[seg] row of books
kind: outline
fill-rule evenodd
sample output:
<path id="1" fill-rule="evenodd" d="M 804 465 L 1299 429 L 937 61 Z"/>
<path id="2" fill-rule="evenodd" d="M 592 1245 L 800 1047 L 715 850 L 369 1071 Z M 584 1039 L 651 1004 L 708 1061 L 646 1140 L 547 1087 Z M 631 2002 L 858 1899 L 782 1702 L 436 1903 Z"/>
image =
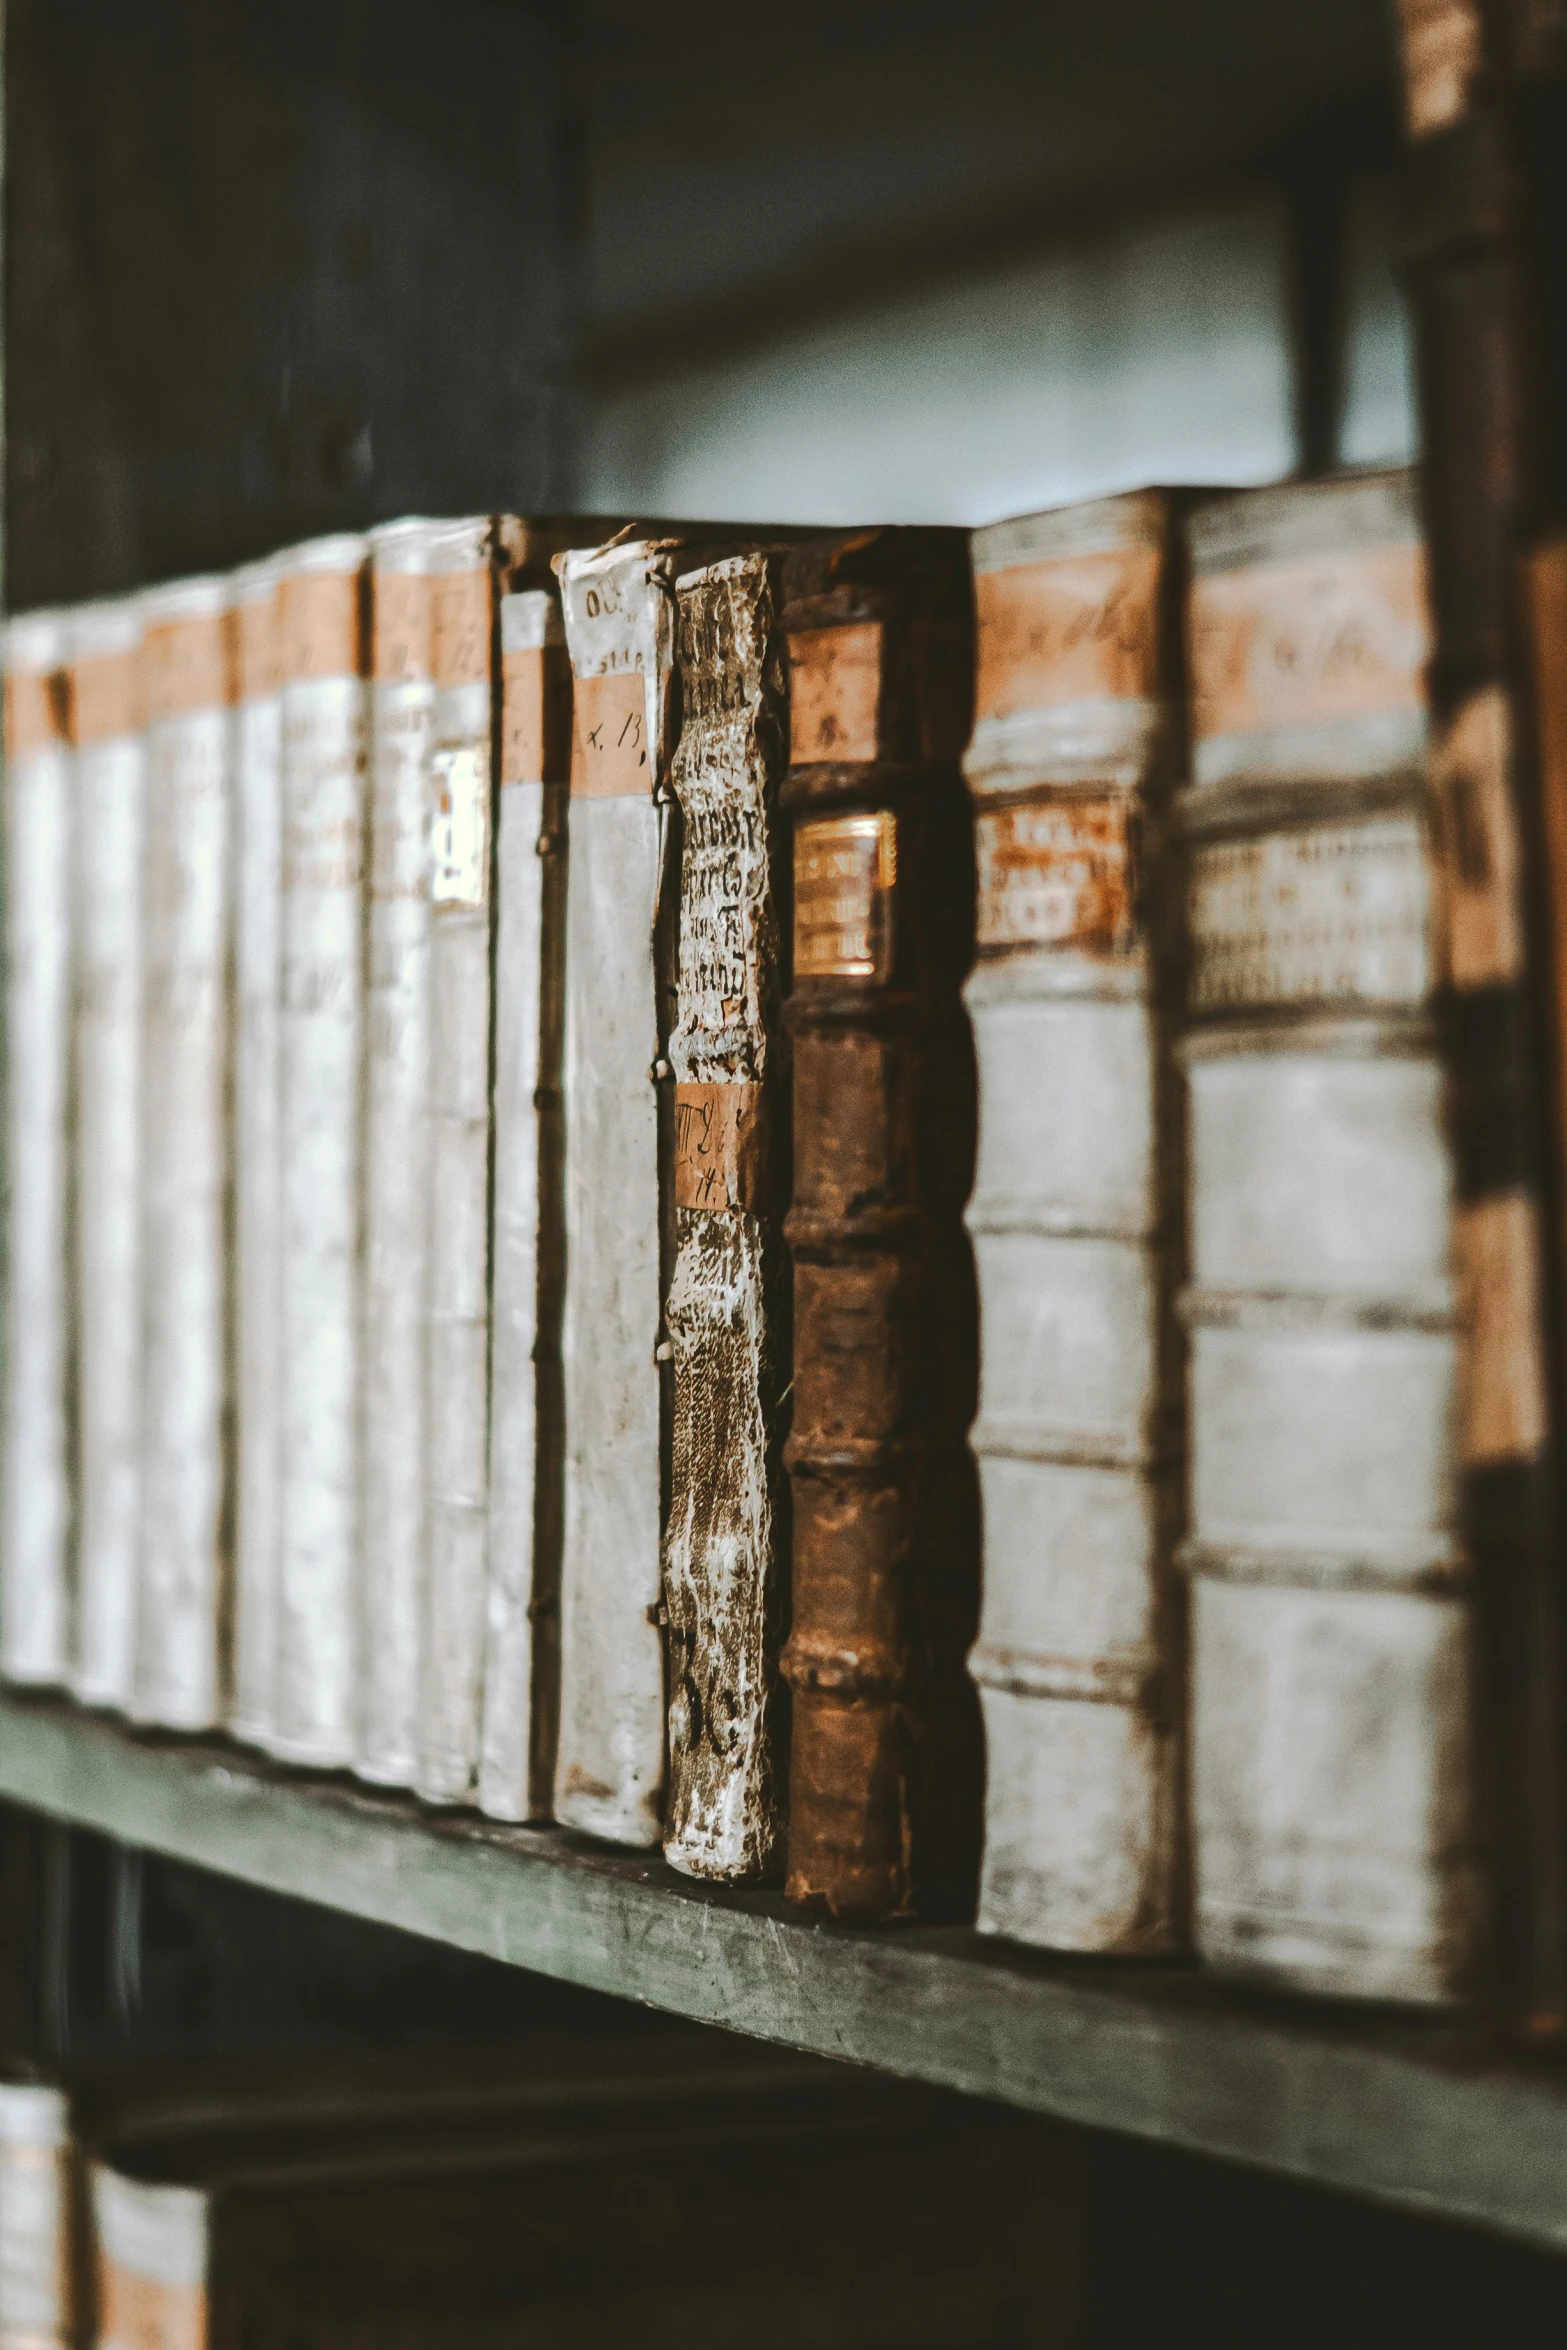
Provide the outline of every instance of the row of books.
<path id="1" fill-rule="evenodd" d="M 1156 490 L 962 532 L 626 532 L 583 550 L 580 524 L 404 521 L 219 578 L 10 625 L 7 668 L 10 1257 L 1 1646 L 5 1673 L 180 1731 L 224 1726 L 278 1757 L 643 1847 L 706 1879 L 767 1880 L 844 1917 L 973 1914 L 986 1930 L 1065 1950 L 1174 1950 L 1318 1990 L 1437 2000 L 1467 1981 L 1482 1926 L 1471 1577 L 1536 1539 L 1547 1430 L 1537 1204 L 1518 1130 L 1529 1080 L 1501 1051 L 1525 962 L 1504 697 L 1482 692 L 1431 750 L 1425 554 L 1412 476 L 1373 474 L 1222 497 Z"/>
<path id="2" fill-rule="evenodd" d="M 63 2088 L 39 2081 L 0 2083 L 0 2340 L 38 2350 L 430 2350 L 447 2343 L 581 2345 L 628 2332 L 670 2350 L 698 2335 L 723 2343 L 970 2346 L 1036 2339 L 1030 2295 L 1048 2295 L 1054 2340 L 1080 2258 L 1072 2154 L 1048 2128 L 779 2053 L 696 2046 L 684 2031 L 666 2041 L 502 2044 L 464 2053 L 156 2066 Z M 696 2208 L 704 2217 L 698 2257 L 670 2258 Z"/>

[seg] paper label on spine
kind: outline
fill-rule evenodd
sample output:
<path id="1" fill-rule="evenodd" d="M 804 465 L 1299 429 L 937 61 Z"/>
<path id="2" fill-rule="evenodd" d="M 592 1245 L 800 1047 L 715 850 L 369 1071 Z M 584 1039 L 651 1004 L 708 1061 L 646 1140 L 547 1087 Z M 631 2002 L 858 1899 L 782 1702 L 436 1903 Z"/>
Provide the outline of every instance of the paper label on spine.
<path id="1" fill-rule="evenodd" d="M 613 797 L 649 793 L 653 779 L 648 756 L 645 681 L 641 671 L 624 671 L 575 681 L 570 791 L 573 797 Z"/>
<path id="2" fill-rule="evenodd" d="M 431 678 L 431 582 L 427 574 L 376 568 L 373 577 L 373 674 L 377 683 L 405 683 Z"/>
<path id="3" fill-rule="evenodd" d="M 437 684 L 444 689 L 485 682 L 490 673 L 491 573 L 486 569 L 434 574 L 430 580 L 433 673 Z"/>
<path id="4" fill-rule="evenodd" d="M 981 719 L 1099 698 L 1147 699 L 1158 693 L 1158 594 L 1160 549 L 1138 546 L 979 573 L 975 583 L 977 634 L 976 717 Z"/>
<path id="5" fill-rule="evenodd" d="M 790 670 L 790 762 L 794 765 L 829 762 L 857 763 L 875 761 L 879 752 L 878 720 L 882 674 L 883 630 L 877 621 L 797 632 L 788 638 Z"/>
<path id="6" fill-rule="evenodd" d="M 890 976 L 894 953 L 894 895 L 897 867 L 896 820 L 892 810 L 802 823 L 795 842 L 794 968 L 796 978 L 852 977 L 884 980 Z"/>
<path id="7" fill-rule="evenodd" d="M 73 737 L 79 748 L 135 733 L 142 724 L 140 662 L 136 651 L 128 650 L 80 658 L 73 670 Z"/>
<path id="8" fill-rule="evenodd" d="M 763 1164 L 763 1089 L 754 1083 L 681 1081 L 675 1088 L 675 1198 L 678 1207 L 707 1211 L 754 1210 L 761 1195 Z"/>
<path id="9" fill-rule="evenodd" d="M 1527 1193 L 1509 1191 L 1462 1206 L 1454 1220 L 1453 1247 L 1465 1339 L 1462 1355 L 1461 1406 L 1462 1448 L 1465 1461 L 1475 1466 L 1533 1459 L 1544 1447 L 1548 1425 L 1542 1339 L 1541 1265 L 1536 1204 Z"/>
<path id="10" fill-rule="evenodd" d="M 489 878 L 489 762 L 487 754 L 471 747 L 437 752 L 432 762 L 435 806 L 432 839 L 431 898 L 435 906 L 481 908 L 487 901 Z"/>
<path id="11" fill-rule="evenodd" d="M 503 703 L 500 780 L 503 785 L 544 779 L 546 686 L 546 664 L 551 655 L 542 647 L 505 652 L 502 667 Z"/>
<path id="12" fill-rule="evenodd" d="M 166 2282 L 140 2274 L 107 2257 L 101 2261 L 99 2285 L 101 2304 L 99 2339 L 102 2350 L 205 2350 L 207 2335 L 207 2296 L 201 2286 Z"/>
<path id="13" fill-rule="evenodd" d="M 1132 809 L 1120 796 L 1101 799 L 1064 798 L 979 813 L 976 824 L 978 883 L 977 941 L 981 949 L 1045 946 L 1103 955 L 1127 952 L 1135 941 Z"/>
<path id="14" fill-rule="evenodd" d="M 1399 543 L 1340 557 L 1323 556 L 1202 573 L 1193 580 L 1191 598 L 1194 731 L 1200 740 L 1422 709 L 1429 638 L 1423 552 L 1416 543 Z"/>
<path id="15" fill-rule="evenodd" d="M 1420 1003 L 1431 988 L 1431 878 L 1422 825 L 1413 815 L 1210 843 L 1196 853 L 1192 877 L 1193 1001 L 1198 1008 L 1336 1001 Z"/>
<path id="16" fill-rule="evenodd" d="M 1419 141 L 1451 126 L 1466 112 L 1470 89 L 1483 59 L 1483 26 L 1478 0 L 1397 0 L 1396 8 L 1403 73 L 1405 115 L 1410 137 Z"/>

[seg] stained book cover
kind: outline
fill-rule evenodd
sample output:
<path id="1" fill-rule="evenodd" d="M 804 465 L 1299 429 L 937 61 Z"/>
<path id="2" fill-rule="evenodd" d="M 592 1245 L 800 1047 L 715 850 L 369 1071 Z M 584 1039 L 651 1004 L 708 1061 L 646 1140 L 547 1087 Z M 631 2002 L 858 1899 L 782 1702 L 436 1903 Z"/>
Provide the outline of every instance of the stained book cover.
<path id="1" fill-rule="evenodd" d="M 1521 971 L 1517 846 L 1507 797 L 1506 707 L 1482 695 L 1457 726 L 1432 728 L 1426 550 L 1411 476 L 1384 475 L 1222 500 L 1194 516 L 1190 532 L 1194 750 L 1189 793 L 1189 988 L 1191 1516 L 1186 1553 L 1193 1589 L 1193 1796 L 1198 1944 L 1216 1964 L 1318 1990 L 1432 2003 L 1471 1989 L 1488 1926 L 1478 1575 L 1494 1535 L 1483 1497 L 1539 1457 L 1544 1434 L 1537 1233 L 1527 1191 L 1473 1181 L 1474 1034 Z M 1487 1083 L 1505 1100 L 1507 1058 L 1486 1052 Z"/>
<path id="2" fill-rule="evenodd" d="M 977 1701 L 963 1671 L 978 1609 L 978 1493 L 963 1437 L 974 1410 L 977 1338 L 973 1265 L 960 1214 L 974 1166 L 973 1052 L 958 992 L 972 949 L 974 862 L 958 754 L 967 733 L 972 686 L 972 601 L 962 534 L 868 531 L 799 547 L 787 563 L 784 618 L 790 667 L 789 768 L 783 796 L 793 826 L 793 984 L 786 1015 L 793 1048 L 793 1203 L 786 1227 L 794 1262 L 794 1359 L 788 1456 L 793 1512 L 792 1626 L 782 1665 L 792 1690 L 787 1891 L 846 1917 L 971 1912 L 981 1819 Z"/>
<path id="3" fill-rule="evenodd" d="M 3 1460 L 0 1464 L 0 1666 L 8 1680 L 45 1685 L 65 1682 L 70 1670 L 72 1501 L 69 1445 L 68 1164 L 71 950 L 69 703 L 65 615 L 40 613 L 13 619 L 5 629 L 5 1061 L 6 1261 Z"/>
<path id="4" fill-rule="evenodd" d="M 73 1007 L 71 1115 L 74 1135 L 73 1237 L 76 1316 L 74 1354 L 77 1510 L 73 1693 L 86 1703 L 126 1708 L 132 1691 L 141 1508 L 141 1373 L 140 1090 L 143 995 L 142 856 L 146 793 L 142 619 L 137 598 L 79 607 L 71 616 Z"/>
<path id="5" fill-rule="evenodd" d="M 148 729 L 142 895 L 145 963 L 141 1079 L 141 1536 L 131 1711 L 137 1719 L 168 1728 L 199 1730 L 221 1721 L 227 1696 L 224 1642 L 231 1546 L 228 1208 L 230 1167 L 232 706 L 234 683 L 228 580 L 212 576 L 148 591 L 143 600 Z"/>
<path id="6" fill-rule="evenodd" d="M 981 1350 L 979 1415 L 973 1433 L 984 1502 L 983 1612 L 969 1668 L 981 1691 L 986 1731 L 986 1822 L 980 1928 L 1053 1948 L 1129 1951 L 1169 1948 L 1182 1938 L 1181 1597 L 1170 1559 L 1179 1520 L 1183 1373 L 1173 1308 L 1181 1255 L 1181 1112 L 1170 1045 L 1176 1010 L 1168 804 L 1181 751 L 1175 494 L 1150 491 L 1000 523 L 973 534 L 977 640 L 976 724 L 964 764 L 973 800 L 977 878 L 976 962 L 965 989 L 979 1067 L 979 1152 L 967 1220 L 978 1262 Z"/>
<path id="7" fill-rule="evenodd" d="M 234 906 L 233 1289 L 235 1432 L 231 1732 L 265 1748 L 275 1730 L 280 1509 L 280 1239 L 281 909 L 283 864 L 281 662 L 278 567 L 274 561 L 245 567 L 232 577 L 237 707 L 234 716 L 233 879 Z"/>
<path id="8" fill-rule="evenodd" d="M 776 1666 L 784 1616 L 787 1522 L 782 1464 L 783 1398 L 789 1383 L 788 1282 L 780 1220 L 787 1183 L 787 1084 L 780 1016 L 786 894 L 777 792 L 784 764 L 784 649 L 778 609 L 777 558 L 753 553 L 682 576 L 676 586 L 682 722 L 670 776 L 681 819 L 676 1019 L 667 1052 L 674 1079 L 674 1261 L 664 1306 L 674 1394 L 669 1506 L 663 1546 L 663 1593 L 668 1645 L 670 1785 L 663 1851 L 672 1864 L 693 1875 L 736 1880 L 768 1874 L 782 1830 L 781 1684 Z"/>

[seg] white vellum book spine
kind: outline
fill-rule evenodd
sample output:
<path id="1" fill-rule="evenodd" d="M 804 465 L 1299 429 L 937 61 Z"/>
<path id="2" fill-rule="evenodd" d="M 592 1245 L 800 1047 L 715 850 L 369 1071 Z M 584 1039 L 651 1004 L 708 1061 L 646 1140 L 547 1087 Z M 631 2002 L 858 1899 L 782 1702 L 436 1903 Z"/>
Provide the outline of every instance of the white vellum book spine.
<path id="1" fill-rule="evenodd" d="M 979 1076 L 979 1151 L 969 1212 L 981 1306 L 981 1397 L 972 1439 L 980 1470 L 985 1544 L 982 1619 L 969 1667 L 980 1691 L 987 1745 L 986 1830 L 978 1918 L 981 1930 L 1048 1947 L 1085 1951 L 1166 1949 L 1180 1940 L 1179 1665 L 1170 1583 L 1178 1489 L 1179 1367 L 1170 1336 L 1172 1132 L 1156 957 L 1139 876 L 1157 853 L 1170 720 L 1159 610 L 1170 524 L 1166 500 L 1152 492 L 1003 524 L 974 534 L 980 711 L 966 765 L 976 813 L 979 960 L 966 988 Z"/>
<path id="2" fill-rule="evenodd" d="M 260 564 L 234 575 L 234 605 L 240 664 L 235 734 L 234 858 L 235 918 L 234 1244 L 236 1415 L 233 1671 L 229 1725 L 236 1736 L 265 1748 L 276 1725 L 277 1599 L 280 1522 L 280 1150 L 279 1133 L 282 841 L 281 738 L 277 568 Z"/>
<path id="3" fill-rule="evenodd" d="M 76 1447 L 77 1451 L 77 1597 L 72 1692 L 86 1704 L 126 1708 L 131 1701 L 136 1631 L 141 1472 L 140 1095 L 143 986 L 141 893 L 146 772 L 141 680 L 142 623 L 138 603 L 128 599 L 79 609 L 72 617 L 73 717 L 76 746 L 73 809 L 75 987 L 73 1058 Z"/>
<path id="4" fill-rule="evenodd" d="M 75 2305 L 75 2285 L 81 2267 L 73 2240 L 73 2158 L 66 2096 L 51 2086 L 0 2083 L 0 2343 L 7 2350 L 65 2350 L 79 2340 L 79 2313 Z"/>
<path id="5" fill-rule="evenodd" d="M 207 2297 L 212 2200 L 205 2190 L 130 2177 L 95 2162 L 90 2173 L 92 2216 L 98 2251 L 99 2350 L 204 2350 L 209 2337 Z"/>
<path id="6" fill-rule="evenodd" d="M 427 1802 L 468 1802 L 475 1795 L 479 1758 L 485 1637 L 488 1516 L 489 1212 L 493 800 L 492 677 L 493 586 L 486 521 L 447 525 L 436 549 L 434 655 L 437 695 L 433 759 L 430 948 L 431 1069 L 429 1118 L 430 1204 L 426 1338 L 426 1587 L 421 1651 L 418 1792 Z"/>
<path id="7" fill-rule="evenodd" d="M 665 1770 L 664 1670 L 659 1627 L 661 1510 L 660 1395 L 655 1356 L 660 1326 L 659 1131 L 653 1064 L 659 1047 L 653 939 L 661 876 L 661 812 L 653 797 L 664 744 L 672 647 L 672 599 L 660 576 L 658 555 L 645 543 L 559 558 L 565 624 L 575 682 L 569 831 L 563 1100 L 567 1259 L 562 1345 L 566 1442 L 561 1608 L 560 1712 L 554 1810 L 561 1822 L 618 1844 L 645 1847 L 660 1841 Z"/>
<path id="8" fill-rule="evenodd" d="M 363 883 L 369 728 L 359 616 L 363 540 L 345 537 L 310 543 L 285 559 L 283 583 L 283 778 L 282 1031 L 280 1141 L 282 1174 L 281 1479 L 277 1719 L 271 1747 L 283 1759 L 321 1767 L 348 1767 L 356 1750 L 361 1133 L 364 919 Z"/>
<path id="9" fill-rule="evenodd" d="M 33 1684 L 63 1683 L 69 1673 L 72 1607 L 68 1576 L 72 1513 L 67 1446 L 68 1311 L 67 1253 L 70 1014 L 70 770 L 62 686 L 53 682 L 67 657 L 63 615 L 39 614 L 12 621 L 6 631 L 5 877 L 7 1278 L 5 1309 L 3 1511 L 0 1524 L 0 1668 L 8 1679 Z"/>
<path id="10" fill-rule="evenodd" d="M 542 1381 L 559 1368 L 542 1362 L 541 1279 L 555 1279 L 557 1268 L 541 1266 L 541 1150 L 559 1128 L 546 1097 L 560 1080 L 545 1031 L 557 1029 L 562 969 L 544 967 L 563 947 L 560 922 L 546 915 L 564 851 L 561 785 L 545 781 L 547 661 L 563 659 L 563 635 L 556 598 L 536 590 L 504 597 L 499 610 L 503 689 L 501 782 L 498 797 L 496 875 L 494 1142 L 489 1504 L 486 1636 L 478 1802 L 489 1816 L 515 1822 L 549 1811 L 549 1786 L 535 1783 L 534 1731 L 535 1578 Z"/>
<path id="11" fill-rule="evenodd" d="M 412 518 L 371 533 L 374 600 L 370 813 L 364 1185 L 363 1397 L 360 1466 L 360 1710 L 355 1770 L 372 1783 L 410 1785 L 416 1772 L 420 1625 L 425 1565 L 425 1323 L 429 1206 L 429 878 L 434 685 L 430 672 L 429 524 Z"/>
<path id="12" fill-rule="evenodd" d="M 230 760 L 228 582 L 212 577 L 149 592 L 143 601 L 149 716 L 143 906 L 145 969 L 142 1081 L 142 1521 L 132 1713 L 139 1720 L 178 1730 L 207 1728 L 221 1719 L 220 1624 L 226 1603 L 226 1208 L 230 1010 Z"/>
<path id="13" fill-rule="evenodd" d="M 1468 1340 L 1460 1291 L 1447 1081 L 1429 1006 L 1442 963 L 1440 891 L 1423 757 L 1428 636 L 1414 477 L 1390 475 L 1217 500 L 1191 521 L 1195 742 L 1188 817 L 1192 1027 L 1182 1046 L 1188 1078 L 1190 1513 L 1184 1555 L 1192 1576 L 1192 1798 L 1196 1937 L 1210 1964 L 1308 1992 L 1429 2003 L 1453 1998 L 1472 1960 L 1480 1893 L 1471 1804 L 1470 1629 L 1460 1495 Z"/>

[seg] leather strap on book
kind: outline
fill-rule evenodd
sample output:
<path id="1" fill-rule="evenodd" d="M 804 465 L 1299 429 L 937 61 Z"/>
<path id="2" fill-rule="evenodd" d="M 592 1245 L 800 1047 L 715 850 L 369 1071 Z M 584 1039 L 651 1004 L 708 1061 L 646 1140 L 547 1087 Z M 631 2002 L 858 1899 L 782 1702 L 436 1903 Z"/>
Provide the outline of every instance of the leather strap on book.
<path id="1" fill-rule="evenodd" d="M 765 1163 L 764 1097 L 761 1086 L 742 1081 L 720 1083 L 681 1081 L 675 1087 L 675 1198 L 677 1207 L 712 1212 L 755 1211 L 763 1198 Z"/>

